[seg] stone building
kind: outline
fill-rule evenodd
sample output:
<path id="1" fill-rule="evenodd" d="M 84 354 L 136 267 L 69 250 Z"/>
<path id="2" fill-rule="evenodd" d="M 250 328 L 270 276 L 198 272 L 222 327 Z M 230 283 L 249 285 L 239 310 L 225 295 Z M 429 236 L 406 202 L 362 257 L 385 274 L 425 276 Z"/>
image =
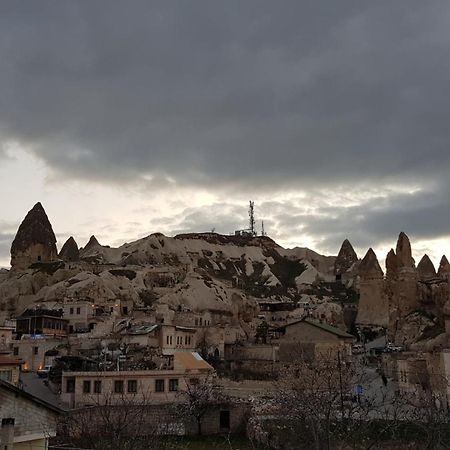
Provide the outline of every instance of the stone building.
<path id="1" fill-rule="evenodd" d="M 64 338 L 58 338 L 42 336 L 37 339 L 31 336 L 22 336 L 22 338 L 18 340 L 13 340 L 12 343 L 13 356 L 16 356 L 23 360 L 23 369 L 29 371 L 36 371 L 48 364 L 53 360 L 53 356 L 49 357 L 48 352 L 66 344 L 68 339 Z"/>
<path id="2" fill-rule="evenodd" d="M 340 355 L 343 359 L 351 356 L 351 346 L 357 340 L 354 336 L 344 331 L 330 325 L 307 319 L 303 319 L 278 328 L 274 330 L 274 338 L 272 343 L 278 343 L 278 353 L 280 361 L 288 362 L 297 359 L 315 360 L 323 356 L 327 356 Z"/>
<path id="3" fill-rule="evenodd" d="M 23 362 L 20 358 L 0 355 L 0 380 L 8 382 L 17 386 L 19 383 L 20 372 Z"/>
<path id="4" fill-rule="evenodd" d="M 173 366 L 158 370 L 120 371 L 110 371 L 64 372 L 62 377 L 61 400 L 71 408 L 93 405 L 118 404 L 125 401 L 140 404 L 172 403 L 180 400 L 178 392 L 186 389 L 187 383 L 198 383 L 213 373 L 214 369 L 195 352 L 176 352 L 173 357 Z"/>
<path id="5" fill-rule="evenodd" d="M 0 418 L 2 426 L 0 436 L 0 447 L 3 449 L 26 450 L 43 450 L 48 448 L 48 439 L 56 435 L 56 430 L 57 418 L 62 412 L 60 409 L 22 390 L 10 383 L 0 380 Z"/>

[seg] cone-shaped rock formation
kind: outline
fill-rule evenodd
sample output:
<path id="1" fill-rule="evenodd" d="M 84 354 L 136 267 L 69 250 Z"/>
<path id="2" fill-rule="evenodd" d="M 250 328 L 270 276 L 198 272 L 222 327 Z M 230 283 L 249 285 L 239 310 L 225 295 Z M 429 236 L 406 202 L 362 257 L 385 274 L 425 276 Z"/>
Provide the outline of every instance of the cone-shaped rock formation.
<path id="1" fill-rule="evenodd" d="M 17 233 L 11 247 L 11 265 L 14 270 L 23 270 L 27 268 L 32 264 L 36 262 L 50 262 L 57 259 L 56 238 L 50 222 L 44 209 L 40 202 L 36 204 L 28 213 L 20 225 Z"/>
<path id="2" fill-rule="evenodd" d="M 438 276 L 442 278 L 449 277 L 450 275 L 450 264 L 448 260 L 444 254 L 441 259 L 438 271 Z"/>
<path id="3" fill-rule="evenodd" d="M 427 254 L 425 254 L 420 261 L 417 267 L 417 271 L 419 279 L 424 280 L 428 280 L 436 278 L 436 271 L 434 266 Z"/>
<path id="4" fill-rule="evenodd" d="M 341 247 L 335 262 L 335 274 L 337 275 L 342 274 L 346 272 L 353 267 L 353 266 L 358 260 L 357 254 L 348 239 L 345 239 Z"/>
<path id="5" fill-rule="evenodd" d="M 370 248 L 362 260 L 359 266 L 359 273 L 362 278 L 383 278 L 383 272 L 380 266 L 376 255 L 372 248 Z"/>
<path id="6" fill-rule="evenodd" d="M 65 243 L 62 248 L 60 252 L 59 257 L 63 260 L 67 262 L 74 262 L 79 261 L 80 257 L 79 250 L 78 246 L 74 238 L 71 236 Z"/>

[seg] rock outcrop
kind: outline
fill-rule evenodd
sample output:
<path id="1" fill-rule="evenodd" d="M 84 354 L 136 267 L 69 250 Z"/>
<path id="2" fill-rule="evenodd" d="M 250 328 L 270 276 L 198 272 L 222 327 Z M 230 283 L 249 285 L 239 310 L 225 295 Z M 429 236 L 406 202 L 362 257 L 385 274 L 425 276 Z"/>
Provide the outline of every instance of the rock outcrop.
<path id="1" fill-rule="evenodd" d="M 44 209 L 41 203 L 37 203 L 28 213 L 19 227 L 11 248 L 11 263 L 12 269 L 18 271 L 27 269 L 32 264 L 38 262 L 51 262 L 57 260 L 57 255 L 56 238 L 50 222 Z"/>
<path id="2" fill-rule="evenodd" d="M 341 276 L 352 269 L 358 260 L 357 254 L 348 239 L 345 239 L 341 247 L 335 262 L 334 270 L 336 276 Z"/>
<path id="3" fill-rule="evenodd" d="M 414 268 L 415 264 L 414 260 L 412 256 L 410 241 L 407 235 L 403 232 L 401 232 L 398 238 L 396 249 L 396 254 L 398 262 L 398 268 Z"/>
<path id="4" fill-rule="evenodd" d="M 386 265 L 386 276 L 387 278 L 392 280 L 397 278 L 398 274 L 398 264 L 397 257 L 393 249 L 392 249 L 388 252 L 385 263 Z"/>
<path id="5" fill-rule="evenodd" d="M 60 259 L 61 259 L 66 262 L 76 262 L 80 260 L 80 255 L 78 246 L 74 238 L 71 236 L 64 244 L 59 254 Z"/>
<path id="6" fill-rule="evenodd" d="M 385 294 L 385 290 L 383 272 L 380 266 L 375 252 L 370 248 L 365 256 L 360 263 L 358 270 L 360 278 L 360 299 L 358 313 L 356 321 L 359 325 L 372 326 L 378 326 L 387 327 L 389 322 L 389 307 L 388 300 Z"/>
<path id="7" fill-rule="evenodd" d="M 425 254 L 420 261 L 417 267 L 417 271 L 418 277 L 420 280 L 425 281 L 433 279 L 437 276 L 435 268 L 432 262 L 427 254 Z"/>
<path id="8" fill-rule="evenodd" d="M 441 259 L 440 264 L 438 270 L 438 277 L 443 278 L 449 279 L 450 277 L 450 264 L 448 260 L 444 254 Z"/>

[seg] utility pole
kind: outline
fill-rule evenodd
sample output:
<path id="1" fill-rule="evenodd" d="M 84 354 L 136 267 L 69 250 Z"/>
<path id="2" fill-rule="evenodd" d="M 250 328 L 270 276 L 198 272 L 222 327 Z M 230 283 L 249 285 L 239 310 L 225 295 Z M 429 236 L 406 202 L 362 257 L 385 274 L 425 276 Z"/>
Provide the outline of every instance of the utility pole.
<path id="1" fill-rule="evenodd" d="M 341 412 L 341 420 L 343 419 L 344 415 L 344 401 L 343 394 L 342 377 L 341 364 L 340 351 L 339 349 L 337 354 L 338 360 L 339 379 L 340 387 L 340 392 Z"/>

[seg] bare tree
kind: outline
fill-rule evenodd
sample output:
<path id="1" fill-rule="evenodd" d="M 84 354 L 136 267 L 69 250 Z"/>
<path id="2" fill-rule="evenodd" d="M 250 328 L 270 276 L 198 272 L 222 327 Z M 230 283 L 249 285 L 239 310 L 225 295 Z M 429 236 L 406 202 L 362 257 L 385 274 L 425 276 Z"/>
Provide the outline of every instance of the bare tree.
<path id="1" fill-rule="evenodd" d="M 305 358 L 289 364 L 280 371 L 280 376 L 275 388 L 275 394 L 270 401 L 265 400 L 269 407 L 258 414 L 265 419 L 264 439 L 266 444 L 272 445 L 276 448 L 312 448 L 317 450 L 342 449 L 375 449 L 396 437 L 396 433 L 408 421 L 410 410 L 402 397 L 394 391 L 381 386 L 373 392 L 366 392 L 361 396 L 366 376 L 360 365 L 346 361 L 341 352 L 328 352 L 313 359 Z"/>
<path id="2" fill-rule="evenodd" d="M 160 449 L 161 423 L 154 416 L 150 401 L 144 396 L 122 394 L 118 399 L 117 394 L 110 394 L 94 395 L 90 398 L 94 405 L 70 411 L 59 425 L 58 442 L 81 448 L 95 450 L 133 450 Z"/>
<path id="3" fill-rule="evenodd" d="M 181 401 L 176 406 L 178 416 L 184 419 L 191 417 L 195 419 L 197 427 L 197 434 L 202 435 L 202 421 L 206 414 L 212 411 L 222 404 L 226 403 L 228 399 L 219 389 L 214 383 L 213 375 L 209 374 L 201 378 L 185 378 L 186 389 L 178 391 L 178 399 Z"/>

